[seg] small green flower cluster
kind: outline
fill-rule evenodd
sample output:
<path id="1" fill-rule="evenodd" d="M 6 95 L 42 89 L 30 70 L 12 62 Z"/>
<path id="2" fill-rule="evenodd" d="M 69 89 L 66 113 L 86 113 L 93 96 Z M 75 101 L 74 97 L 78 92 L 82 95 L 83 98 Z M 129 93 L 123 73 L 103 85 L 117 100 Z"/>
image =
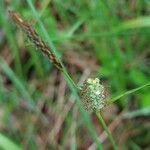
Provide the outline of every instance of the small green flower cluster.
<path id="1" fill-rule="evenodd" d="M 81 91 L 81 95 L 82 101 L 84 108 L 88 111 L 97 111 L 104 107 L 104 97 L 105 99 L 104 93 L 104 89 L 103 85 L 100 84 L 100 80 L 97 78 L 94 79 L 91 78 L 87 79 L 84 83 Z"/>

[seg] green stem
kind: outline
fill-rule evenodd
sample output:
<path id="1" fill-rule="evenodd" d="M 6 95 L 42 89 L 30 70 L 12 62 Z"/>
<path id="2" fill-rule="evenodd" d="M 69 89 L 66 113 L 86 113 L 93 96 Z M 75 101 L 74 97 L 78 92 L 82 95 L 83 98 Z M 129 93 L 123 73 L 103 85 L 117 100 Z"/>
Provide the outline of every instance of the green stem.
<path id="1" fill-rule="evenodd" d="M 96 114 L 101 124 L 106 132 L 111 143 L 114 149 L 115 150 L 117 150 L 117 145 L 116 145 L 113 137 L 106 124 L 101 114 L 99 113 L 101 112 L 96 111 Z"/>
<path id="2" fill-rule="evenodd" d="M 78 92 L 79 88 L 77 85 L 72 79 L 68 73 L 65 67 L 63 65 L 63 69 L 62 72 L 66 78 L 70 81 L 74 88 L 77 89 Z"/>

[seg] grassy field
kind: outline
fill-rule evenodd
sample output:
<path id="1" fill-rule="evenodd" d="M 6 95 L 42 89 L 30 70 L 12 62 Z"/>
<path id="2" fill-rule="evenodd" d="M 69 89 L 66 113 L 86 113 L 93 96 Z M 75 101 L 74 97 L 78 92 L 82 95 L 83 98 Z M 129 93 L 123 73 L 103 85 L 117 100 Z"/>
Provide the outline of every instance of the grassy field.
<path id="1" fill-rule="evenodd" d="M 11 1 L 7 0 L 1 0 L 0 3 L 0 149 L 9 150 L 16 150 L 27 149 L 31 150 L 64 149 L 86 149 L 90 150 L 101 149 L 130 149 L 137 150 L 150 149 L 150 127 L 149 123 L 150 111 L 150 1 L 146 0 L 83 0 L 85 1 L 77 0 L 45 0 L 41 1 L 33 0 L 15 0 Z M 83 109 L 81 95 L 79 89 L 89 77 L 98 78 L 105 88 L 105 107 L 99 112 L 88 112 Z M 15 11 L 38 32 L 41 38 L 50 48 L 50 50 L 63 67 L 60 71 L 51 61 L 36 48 L 32 41 L 28 39 L 26 33 L 18 27 L 9 14 L 9 10 Z"/>

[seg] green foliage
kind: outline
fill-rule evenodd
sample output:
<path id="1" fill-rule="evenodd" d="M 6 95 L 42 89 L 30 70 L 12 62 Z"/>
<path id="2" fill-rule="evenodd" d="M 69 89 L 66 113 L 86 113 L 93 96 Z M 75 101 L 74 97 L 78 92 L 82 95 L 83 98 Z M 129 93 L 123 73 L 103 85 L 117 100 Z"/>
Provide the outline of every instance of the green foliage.
<path id="1" fill-rule="evenodd" d="M 112 104 L 116 101 L 121 110 L 128 109 L 130 103 L 136 103 L 138 109 L 134 111 L 130 111 L 126 114 L 125 118 L 133 118 L 144 115 L 149 116 L 150 98 L 149 90 L 150 84 L 150 75 L 149 64 L 148 56 L 149 58 L 150 18 L 148 14 L 149 1 L 137 0 L 134 5 L 124 0 L 120 1 L 96 0 L 91 1 L 71 0 L 66 0 L 65 2 L 61 0 L 52 1 L 48 0 L 42 1 L 31 0 L 21 1 L 15 0 L 8 5 L 5 0 L 2 0 L 0 6 L 0 11 L 2 15 L 0 15 L 0 28 L 4 33 L 3 41 L 0 41 L 0 49 L 5 50 L 5 44 L 9 54 L 9 58 L 5 59 L 2 54 L 0 57 L 0 99 L 1 109 L 4 111 L 3 116 L 3 124 L 9 129 L 7 122 L 12 121 L 11 114 L 18 108 L 19 104 L 25 101 L 30 111 L 34 112 L 37 116 L 41 115 L 38 108 L 37 109 L 38 102 L 46 99 L 50 100 L 50 98 L 45 96 L 46 92 L 42 90 L 35 85 L 30 86 L 31 84 L 30 79 L 35 79 L 40 82 L 42 80 L 43 85 L 45 85 L 49 76 L 53 76 L 52 71 L 54 66 L 42 55 L 35 51 L 35 47 L 28 41 L 28 47 L 24 36 L 13 24 L 8 16 L 8 9 L 12 9 L 18 12 L 28 20 L 39 32 L 42 38 L 47 42 L 51 49 L 58 58 L 63 58 L 64 53 L 71 49 L 77 52 L 76 48 L 80 47 L 81 51 L 86 51 L 93 55 L 98 62 L 99 66 L 96 73 L 92 73 L 96 76 L 106 80 L 111 94 L 111 99 L 108 98 L 108 104 Z M 92 140 L 102 149 L 102 145 L 98 138 L 98 134 L 91 119 L 91 115 L 84 111 L 81 105 L 81 100 L 78 93 L 78 88 L 70 76 L 67 72 L 67 68 L 64 67 L 63 74 L 66 81 L 69 87 L 69 91 L 64 99 L 68 99 L 67 95 L 71 94 L 75 100 L 81 115 L 77 123 L 77 127 L 84 126 L 89 132 Z M 38 130 L 32 122 L 30 123 L 24 122 L 27 129 L 26 136 L 20 130 L 19 135 L 16 127 L 13 127 L 8 130 L 12 133 L 9 140 L 4 136 L 9 134 L 4 130 L 4 134 L 0 136 L 3 147 L 10 146 L 17 148 L 10 140 L 14 138 L 20 143 L 24 140 L 29 148 L 36 149 L 36 140 L 35 138 Z M 67 139 L 67 130 L 68 128 L 73 132 L 77 131 L 70 126 L 74 123 L 74 116 L 70 114 L 66 119 L 67 124 L 65 129 L 65 133 L 61 141 L 65 146 Z M 47 106 L 56 110 L 57 110 L 57 101 L 54 105 L 51 101 Z M 133 139 L 129 140 L 129 145 L 132 147 L 138 147 Z M 23 59 L 23 50 L 27 50 L 28 55 L 26 60 Z M 71 77 L 75 78 L 82 74 L 78 73 Z M 11 83 L 7 86 L 6 86 L 5 78 Z M 78 148 L 75 139 L 73 148 Z M 23 43 L 18 39 L 23 39 Z M 77 136 L 74 132 L 73 136 Z M 33 113 L 27 115 L 31 116 Z M 9 66 L 7 63 L 10 61 Z"/>
<path id="2" fill-rule="evenodd" d="M 0 148 L 2 148 L 4 150 L 11 150 L 9 149 L 14 150 L 21 150 L 22 148 L 17 145 L 16 144 L 12 142 L 13 141 L 2 134 L 0 132 Z"/>

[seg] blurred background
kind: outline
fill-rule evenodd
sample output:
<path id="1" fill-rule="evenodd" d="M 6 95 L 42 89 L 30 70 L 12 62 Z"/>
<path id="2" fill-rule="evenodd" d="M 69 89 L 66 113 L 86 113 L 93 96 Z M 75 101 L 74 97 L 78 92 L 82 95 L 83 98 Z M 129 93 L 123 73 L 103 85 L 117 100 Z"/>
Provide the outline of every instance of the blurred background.
<path id="1" fill-rule="evenodd" d="M 28 149 L 33 150 L 38 149 L 42 150 L 51 149 L 86 149 L 93 150 L 100 145 L 99 140 L 100 140 L 104 149 L 112 149 L 110 142 L 106 134 L 100 125 L 94 113 L 87 114 L 87 112 L 81 113 L 81 109 L 76 104 L 76 96 L 73 95 L 64 77 L 42 53 L 36 49 L 26 36 L 12 21 L 8 14 L 8 10 L 13 10 L 18 13 L 35 28 L 44 41 L 50 45 L 57 57 L 61 58 L 73 80 L 79 85 L 82 85 L 84 80 L 90 77 L 99 77 L 105 88 L 107 97 L 114 96 L 132 89 L 142 86 L 150 81 L 150 0 L 86 0 L 42 0 L 44 1 L 36 0 L 1 0 L 0 3 L 0 148 L 7 149 L 14 147 L 14 149 Z M 108 126 L 111 131 L 119 149 L 132 149 L 137 150 L 150 149 L 150 88 L 148 87 L 124 97 L 107 107 L 103 109 L 102 113 Z"/>

